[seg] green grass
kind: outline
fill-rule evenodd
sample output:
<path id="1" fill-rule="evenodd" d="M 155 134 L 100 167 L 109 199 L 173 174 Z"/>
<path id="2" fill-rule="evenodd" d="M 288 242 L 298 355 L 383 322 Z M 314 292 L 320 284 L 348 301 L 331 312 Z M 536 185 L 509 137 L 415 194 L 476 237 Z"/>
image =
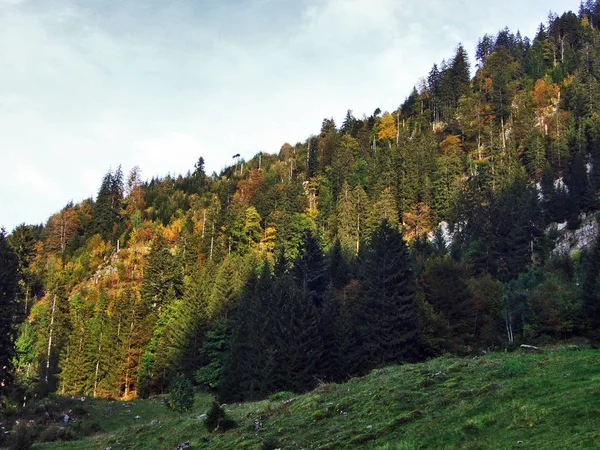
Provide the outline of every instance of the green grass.
<path id="1" fill-rule="evenodd" d="M 207 411 L 213 398 L 208 395 L 198 395 L 192 412 L 180 414 L 167 409 L 160 400 L 135 401 L 127 403 L 100 401 L 89 401 L 86 406 L 90 415 L 79 420 L 97 422 L 103 431 L 78 441 L 37 444 L 36 449 L 175 449 L 179 443 L 190 441 L 193 449 L 351 449 L 362 448 L 384 450 L 441 449 L 524 449 L 600 448 L 600 350 L 574 351 L 566 348 L 532 353 L 492 353 L 479 359 L 444 357 L 414 365 L 395 366 L 376 370 L 364 377 L 352 379 L 343 384 L 325 384 L 306 394 L 279 393 L 264 401 L 224 406 L 227 413 L 239 423 L 238 428 L 222 433 L 207 431 L 197 416 Z M 153 419 L 161 421 L 155 425 L 150 424 Z"/>

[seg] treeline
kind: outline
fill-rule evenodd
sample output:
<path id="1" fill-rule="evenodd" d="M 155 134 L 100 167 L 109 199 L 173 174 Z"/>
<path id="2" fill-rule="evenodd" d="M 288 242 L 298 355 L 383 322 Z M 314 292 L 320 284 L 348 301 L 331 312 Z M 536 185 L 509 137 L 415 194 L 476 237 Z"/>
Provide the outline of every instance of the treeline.
<path id="1" fill-rule="evenodd" d="M 397 110 L 356 118 L 349 110 L 341 126 L 326 118 L 319 133 L 296 145 L 284 144 L 278 155 L 260 153 L 247 161 L 239 157 L 219 174 L 206 175 L 202 157 L 187 175 L 144 180 L 138 167 L 125 176 L 120 167 L 104 176 L 97 197 L 65 206 L 42 226 L 22 225 L 0 241 L 3 258 L 2 297 L 6 376 L 17 375 L 16 390 L 123 397 L 164 392 L 175 374 L 182 374 L 230 399 L 257 398 L 277 390 L 305 390 L 319 381 L 341 380 L 385 364 L 418 359 L 443 352 L 467 353 L 482 348 L 581 335 L 596 337 L 600 318 L 600 245 L 586 242 L 590 249 L 562 255 L 554 249 L 562 229 L 597 228 L 600 180 L 600 1 L 587 1 L 576 14 L 551 15 L 532 41 L 506 29 L 481 39 L 476 50 L 477 71 L 471 77 L 467 52 L 459 45 L 453 57 L 436 65 Z"/>

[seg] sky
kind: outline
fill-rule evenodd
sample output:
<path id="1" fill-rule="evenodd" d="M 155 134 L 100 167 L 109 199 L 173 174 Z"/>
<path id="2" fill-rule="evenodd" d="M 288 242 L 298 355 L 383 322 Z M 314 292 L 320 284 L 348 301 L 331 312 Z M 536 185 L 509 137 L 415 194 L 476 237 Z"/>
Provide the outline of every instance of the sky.
<path id="1" fill-rule="evenodd" d="M 396 109 L 433 64 L 452 57 L 459 42 L 463 44 L 473 62 L 477 39 L 486 33 L 493 34 L 506 26 L 532 39 L 540 22 L 546 22 L 549 12 L 578 11 L 579 0 L 504 0 L 500 3 L 465 0 L 0 0 L 0 221 L 9 233 L 19 223 L 39 224 L 70 202 L 96 196 L 103 175 L 121 165 L 125 174 L 134 166 L 140 166 L 144 180 L 156 176 L 186 174 L 203 155 L 208 173 L 221 171 L 238 152 L 247 160 L 259 152 L 277 153 L 285 141 L 293 144 L 319 132 L 323 118 L 333 117 L 339 125 L 350 108 L 356 117 L 371 114 L 378 106 L 383 111 Z"/>

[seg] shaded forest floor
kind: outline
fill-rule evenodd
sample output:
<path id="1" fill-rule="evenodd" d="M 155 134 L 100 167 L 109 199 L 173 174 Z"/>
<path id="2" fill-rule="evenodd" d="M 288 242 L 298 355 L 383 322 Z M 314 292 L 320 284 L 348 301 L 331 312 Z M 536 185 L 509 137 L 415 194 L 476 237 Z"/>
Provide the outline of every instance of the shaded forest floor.
<path id="1" fill-rule="evenodd" d="M 574 448 L 600 448 L 600 350 L 562 346 L 529 353 L 522 350 L 512 353 L 490 353 L 478 358 L 441 357 L 420 364 L 395 366 L 375 370 L 364 377 L 354 378 L 343 384 L 323 384 L 311 392 L 301 395 L 281 392 L 264 401 L 223 406 L 228 414 L 238 422 L 238 428 L 222 433 L 208 432 L 199 416 L 209 409 L 213 397 L 199 393 L 191 413 L 177 413 L 168 409 L 160 398 L 127 402 L 92 400 L 55 399 L 55 405 L 68 409 L 76 420 L 67 424 L 46 424 L 43 432 L 52 438 L 49 428 L 70 429 L 71 437 L 89 435 L 76 441 L 35 444 L 36 449 L 176 449 L 179 444 L 189 441 L 192 449 L 346 449 L 365 448 L 385 450 L 416 449 L 471 449 L 520 448 L 543 449 Z"/>

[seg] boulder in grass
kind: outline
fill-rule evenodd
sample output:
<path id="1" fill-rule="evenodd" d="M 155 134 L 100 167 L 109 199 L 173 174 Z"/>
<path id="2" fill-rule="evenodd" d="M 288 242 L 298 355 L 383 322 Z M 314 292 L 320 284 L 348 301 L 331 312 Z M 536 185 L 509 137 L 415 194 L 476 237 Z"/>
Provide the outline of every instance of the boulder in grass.
<path id="1" fill-rule="evenodd" d="M 527 350 L 535 351 L 539 350 L 539 348 L 535 346 L 531 345 L 523 344 L 519 346 L 521 347 L 520 348 Z"/>

